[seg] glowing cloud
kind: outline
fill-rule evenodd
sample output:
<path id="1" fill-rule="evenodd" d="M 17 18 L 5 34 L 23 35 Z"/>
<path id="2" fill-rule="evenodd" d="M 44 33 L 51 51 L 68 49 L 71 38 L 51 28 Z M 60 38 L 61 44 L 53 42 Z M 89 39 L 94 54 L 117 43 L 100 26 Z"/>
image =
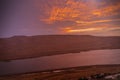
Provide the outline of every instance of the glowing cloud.
<path id="1" fill-rule="evenodd" d="M 52 7 L 51 6 L 51 10 L 48 5 L 48 9 L 50 9 L 46 12 L 48 17 L 45 19 L 40 19 L 48 23 L 53 23 L 57 21 L 72 21 L 79 20 L 79 19 L 82 20 L 91 20 L 96 17 L 105 17 L 114 15 L 119 14 L 118 10 L 120 9 L 120 3 L 119 3 L 115 5 L 111 5 L 99 8 L 95 7 L 97 8 L 90 8 L 91 5 L 87 5 L 89 4 L 81 1 L 69 0 L 68 0 L 61 5 L 63 6 L 56 5 Z M 106 20 L 102 20 L 104 21 L 108 22 Z M 56 4 L 60 4 L 58 3 L 56 2 Z M 78 21 L 76 22 L 80 23 Z"/>
<path id="2" fill-rule="evenodd" d="M 101 23 L 112 22 L 116 21 L 120 21 L 120 19 L 113 19 L 109 20 L 102 20 L 90 21 L 75 21 L 76 23 L 83 24 L 92 24 Z"/>
<path id="3" fill-rule="evenodd" d="M 65 31 L 69 33 L 84 32 L 88 32 L 95 31 L 107 31 L 120 29 L 120 27 L 115 27 L 113 28 L 111 27 L 112 28 L 104 27 L 92 28 L 94 27 L 90 28 L 80 29 L 77 29 L 65 28 Z"/>
<path id="4" fill-rule="evenodd" d="M 120 3 L 118 3 L 114 5 L 111 5 L 98 9 L 93 10 L 92 13 L 94 15 L 98 17 L 104 17 L 109 16 L 118 15 L 120 13 L 118 12 L 120 8 Z"/>
<path id="5" fill-rule="evenodd" d="M 85 29 L 67 29 L 66 32 L 71 32 L 69 33 L 78 32 L 82 32 L 95 31 L 99 31 L 105 29 L 103 28 L 87 28 Z"/>
<path id="6" fill-rule="evenodd" d="M 49 7 L 49 5 L 46 12 L 45 10 L 46 16 L 43 18 L 41 18 L 41 21 L 44 21 L 46 24 L 53 25 L 61 23 L 67 22 L 71 22 L 74 24 L 69 24 L 66 26 L 71 26 L 66 28 L 64 24 L 60 25 L 63 29 L 62 30 L 68 33 L 83 32 L 91 32 L 100 31 L 98 32 L 105 30 L 103 31 L 107 31 L 117 29 L 119 29 L 114 26 L 117 25 L 117 27 L 120 27 L 120 25 L 118 25 L 120 21 L 120 16 L 119 18 L 120 10 L 120 2 L 113 3 L 109 3 L 109 5 L 106 1 L 92 0 L 93 1 L 87 0 L 55 0 L 55 3 L 53 3 L 52 7 Z M 109 25 L 106 27 L 104 26 Z M 58 25 L 56 25 L 57 28 Z M 116 17 L 117 16 L 119 17 Z"/>
<path id="7" fill-rule="evenodd" d="M 65 4 L 64 2 L 61 8 L 61 6 L 55 6 L 50 10 L 52 11 L 48 12 L 49 17 L 46 19 L 41 19 L 44 21 L 48 23 L 54 23 L 56 21 L 74 21 L 76 18 L 80 18 L 80 16 L 84 15 L 85 14 L 85 10 L 89 10 L 86 8 L 88 8 L 87 5 L 82 2 L 71 0 L 67 0 Z M 85 18 L 86 17 L 81 17 L 81 18 Z"/>

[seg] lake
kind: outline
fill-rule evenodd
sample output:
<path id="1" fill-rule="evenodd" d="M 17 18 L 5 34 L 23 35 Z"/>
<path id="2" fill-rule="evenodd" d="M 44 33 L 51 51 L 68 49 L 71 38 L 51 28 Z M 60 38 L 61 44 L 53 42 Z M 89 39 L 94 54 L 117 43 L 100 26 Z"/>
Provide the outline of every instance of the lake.
<path id="1" fill-rule="evenodd" d="M 72 67 L 85 66 L 92 65 L 96 65 L 113 64 L 120 64 L 120 49 L 110 49 L 105 50 L 96 50 L 88 51 L 77 53 L 62 54 L 60 55 L 48 56 L 36 58 L 25 59 L 17 60 L 13 60 L 9 62 L 0 62 L 0 75 L 16 74 L 21 73 L 31 72 L 40 71 L 51 69 L 70 68 L 68 67 Z"/>

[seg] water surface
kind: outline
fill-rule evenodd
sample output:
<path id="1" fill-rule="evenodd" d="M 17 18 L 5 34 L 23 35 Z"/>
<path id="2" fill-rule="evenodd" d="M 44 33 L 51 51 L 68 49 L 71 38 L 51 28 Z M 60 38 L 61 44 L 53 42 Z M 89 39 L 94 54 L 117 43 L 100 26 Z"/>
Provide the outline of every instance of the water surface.
<path id="1" fill-rule="evenodd" d="M 120 64 L 120 49 L 113 49 L 111 50 L 97 50 L 89 51 L 78 53 L 72 53 L 59 55 L 49 56 L 37 58 L 25 59 L 19 60 L 15 60 L 8 62 L 0 62 L 0 75 L 14 74 L 21 73 L 29 72 L 40 71 L 50 69 L 54 69 L 65 68 L 81 66 L 93 65 L 97 65 L 112 64 Z"/>

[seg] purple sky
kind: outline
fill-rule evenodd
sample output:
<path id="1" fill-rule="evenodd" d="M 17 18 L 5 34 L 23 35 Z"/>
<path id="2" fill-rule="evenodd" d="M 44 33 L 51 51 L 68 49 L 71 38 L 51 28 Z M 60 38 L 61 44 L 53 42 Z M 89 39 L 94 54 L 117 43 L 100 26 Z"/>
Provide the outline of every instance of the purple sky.
<path id="1" fill-rule="evenodd" d="M 62 34 L 74 34 L 87 35 L 106 36 L 120 36 L 120 0 L 1 0 L 1 4 L 0 9 L 1 7 L 0 15 L 1 19 L 0 26 L 0 37 L 9 37 L 19 35 L 24 35 L 28 36 L 35 35 L 43 35 Z"/>

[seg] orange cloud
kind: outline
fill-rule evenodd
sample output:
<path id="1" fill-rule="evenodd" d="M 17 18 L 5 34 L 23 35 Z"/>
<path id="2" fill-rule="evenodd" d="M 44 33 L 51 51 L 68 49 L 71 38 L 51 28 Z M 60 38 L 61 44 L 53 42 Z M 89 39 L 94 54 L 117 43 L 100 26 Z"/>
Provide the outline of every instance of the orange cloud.
<path id="1" fill-rule="evenodd" d="M 83 29 L 71 29 L 65 30 L 69 33 L 78 32 L 84 32 L 95 31 L 99 31 L 105 29 L 103 28 L 87 28 Z"/>
<path id="2" fill-rule="evenodd" d="M 109 24 L 111 22 L 120 21 L 120 19 L 111 19 L 109 18 L 115 15 L 119 15 L 120 3 L 116 4 L 107 5 L 103 7 L 103 3 L 102 1 L 101 7 L 97 8 L 99 7 L 91 7 L 93 8 L 89 7 L 93 5 L 89 4 L 88 6 L 88 4 L 79 0 L 80 1 L 70 0 L 65 0 L 67 1 L 62 3 L 62 0 L 60 0 L 60 6 L 59 4 L 56 0 L 54 4 L 52 4 L 52 7 L 46 6 L 45 4 L 45 9 L 47 10 L 44 10 L 46 15 L 45 18 L 41 18 L 41 20 L 46 22 L 48 24 L 53 24 L 58 21 L 71 21 L 76 23 L 73 25 L 67 25 L 71 27 L 63 28 L 62 29 L 62 31 L 66 33 L 76 33 L 93 32 L 97 32 L 95 31 L 99 32 L 112 30 L 116 29 L 120 29 L 119 27 L 115 27 L 114 25 Z M 108 24 L 110 25 L 107 26 L 105 25 Z M 60 24 L 62 26 L 60 27 L 64 26 Z M 104 5 L 106 4 L 105 2 Z"/>
<path id="3" fill-rule="evenodd" d="M 85 16 L 83 17 L 79 17 L 85 14 L 85 10 L 88 10 L 86 4 L 85 4 L 82 2 L 71 0 L 67 0 L 65 4 L 64 2 L 61 8 L 61 6 L 55 6 L 50 10 L 52 11 L 48 12 L 49 17 L 46 19 L 42 19 L 42 20 L 47 22 L 48 23 L 54 23 L 56 21 L 66 21 L 66 20 L 70 21 L 74 21 L 74 19 L 79 18 L 87 18 Z"/>
<path id="4" fill-rule="evenodd" d="M 87 25 L 85 24 L 90 24 L 103 23 L 116 21 L 120 21 L 120 19 L 112 19 L 108 20 L 101 20 L 89 21 L 77 21 L 79 20 L 75 21 L 77 23 Z"/>
<path id="5" fill-rule="evenodd" d="M 67 19 L 67 20 L 71 20 L 73 18 L 78 17 L 78 15 L 77 11 L 67 7 L 63 8 L 54 7 L 51 12 L 50 15 L 51 16 L 47 19 L 45 20 L 49 23 L 51 23 L 57 21 L 63 21 Z"/>
<path id="6" fill-rule="evenodd" d="M 70 28 L 66 29 L 65 27 L 65 31 L 68 33 L 72 33 L 81 32 L 90 32 L 103 31 L 108 31 L 113 30 L 120 29 L 120 27 L 110 27 L 112 28 L 106 27 L 92 27 L 90 28 L 78 29 L 74 29 Z"/>
<path id="7" fill-rule="evenodd" d="M 99 17 L 112 16 L 120 13 L 117 11 L 120 10 L 120 3 L 118 3 L 118 4 L 106 6 L 106 7 L 98 9 L 92 11 L 92 14 Z"/>
<path id="8" fill-rule="evenodd" d="M 70 0 L 68 0 L 61 5 L 63 6 L 56 5 L 52 7 L 51 6 L 51 10 L 48 6 L 49 11 L 48 9 L 48 12 L 46 12 L 48 17 L 45 19 L 41 19 L 44 21 L 48 23 L 53 23 L 57 21 L 68 21 L 66 20 L 70 21 L 74 21 L 79 19 L 84 21 L 85 20 L 90 20 L 96 17 L 101 17 L 99 18 L 109 16 L 115 15 L 120 13 L 118 11 L 120 8 L 120 3 L 119 3 L 115 5 L 111 5 L 99 8 L 99 10 L 97 7 L 93 9 L 90 8 L 90 4 L 88 7 L 88 4 L 84 2 L 84 3 L 80 1 Z M 105 20 L 103 20 L 103 22 L 108 22 Z M 60 4 L 58 3 L 56 2 L 56 4 Z M 75 21 L 78 22 L 79 24 L 79 21 Z M 81 21 L 80 23 L 82 23 Z M 93 23 L 95 23 L 94 21 Z"/>

